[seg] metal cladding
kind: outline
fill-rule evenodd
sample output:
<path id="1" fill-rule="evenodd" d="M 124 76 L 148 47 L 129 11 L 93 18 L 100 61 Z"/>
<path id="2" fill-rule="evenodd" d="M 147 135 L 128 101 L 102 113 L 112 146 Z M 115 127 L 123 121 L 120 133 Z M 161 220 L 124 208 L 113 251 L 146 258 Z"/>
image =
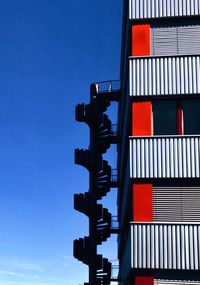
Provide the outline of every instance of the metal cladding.
<path id="1" fill-rule="evenodd" d="M 133 178 L 200 178 L 200 136 L 172 136 L 166 137 L 160 136 L 162 137 L 145 137 L 141 138 L 137 137 L 130 137 L 130 177 Z"/>
<path id="2" fill-rule="evenodd" d="M 173 57 L 157 57 L 135 58 L 130 58 L 130 96 L 140 96 L 163 95 L 171 95 L 196 94 L 200 94 L 200 56 L 175 56 Z"/>
<path id="3" fill-rule="evenodd" d="M 200 270 L 200 224 L 178 224 L 144 223 L 138 223 L 136 224 L 131 224 L 131 231 L 132 239 L 131 243 L 132 247 L 132 268 L 155 269 L 164 269 L 187 270 Z"/>
<path id="4" fill-rule="evenodd" d="M 119 245 L 120 273 L 121 283 L 127 283 L 155 285 L 179 284 L 183 285 L 200 284 L 200 266 L 200 142 L 200 137 L 198 125 L 198 117 L 200 94 L 200 0 L 129 0 L 124 2 L 125 9 L 123 26 L 122 61 L 121 75 L 124 97 L 120 106 L 119 119 L 121 144 L 119 148 L 118 161 L 120 180 L 118 208 L 120 219 L 121 234 L 119 238 Z M 129 153 L 126 144 L 129 134 Z M 130 226 L 131 230 L 127 229 L 127 224 L 131 219 Z M 127 154 L 130 158 L 127 166 L 126 161 Z M 132 97 L 127 98 L 127 94 Z"/>
<path id="5" fill-rule="evenodd" d="M 129 0 L 129 19 L 140 19 L 157 18 L 168 17 L 189 16 L 195 16 L 200 15 L 200 0 Z"/>

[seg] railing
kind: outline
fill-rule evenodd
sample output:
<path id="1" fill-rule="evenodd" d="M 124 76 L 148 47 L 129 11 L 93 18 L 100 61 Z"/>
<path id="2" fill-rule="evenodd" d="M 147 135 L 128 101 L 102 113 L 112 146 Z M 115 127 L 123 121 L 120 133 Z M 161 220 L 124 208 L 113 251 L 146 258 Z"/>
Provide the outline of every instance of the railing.
<path id="1" fill-rule="evenodd" d="M 119 227 L 118 216 L 112 216 L 111 225 L 111 229 L 119 229 Z"/>
<path id="2" fill-rule="evenodd" d="M 109 81 L 104 81 L 91 84 L 92 91 L 96 94 L 107 93 L 115 92 L 119 92 L 120 90 L 120 81 L 118 80 L 111 80 Z"/>
<path id="3" fill-rule="evenodd" d="M 133 178 L 200 178 L 200 136 L 156 136 L 152 137 L 130 137 L 130 177 Z"/>
<path id="4" fill-rule="evenodd" d="M 163 17 L 189 16 L 199 15 L 200 13 L 200 9 L 199 0 L 174 0 L 170 1 L 166 0 L 129 0 L 129 18 L 132 19 L 158 18 Z"/>
<path id="5" fill-rule="evenodd" d="M 196 55 L 197 56 L 182 56 L 150 57 L 130 58 L 130 96 L 145 96 L 168 95 L 187 95 L 200 94 L 200 56 Z"/>
<path id="6" fill-rule="evenodd" d="M 131 263 L 133 268 L 165 269 L 194 270 L 200 270 L 200 224 L 163 223 L 131 223 Z"/>
<path id="7" fill-rule="evenodd" d="M 118 169 L 112 169 L 111 176 L 111 182 L 117 182 L 118 180 Z"/>
<path id="8" fill-rule="evenodd" d="M 117 136 L 118 134 L 118 124 L 112 124 L 111 132 L 111 136 Z"/>
<path id="9" fill-rule="evenodd" d="M 118 281 L 119 266 L 118 261 L 117 264 L 113 264 L 112 262 L 111 276 L 111 280 L 114 281 Z"/>

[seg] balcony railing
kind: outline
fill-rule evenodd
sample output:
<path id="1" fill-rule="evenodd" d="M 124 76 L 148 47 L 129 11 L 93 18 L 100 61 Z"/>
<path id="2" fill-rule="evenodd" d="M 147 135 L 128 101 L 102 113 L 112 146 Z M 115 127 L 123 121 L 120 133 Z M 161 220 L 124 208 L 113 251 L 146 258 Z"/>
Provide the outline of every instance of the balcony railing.
<path id="1" fill-rule="evenodd" d="M 182 224 L 174 223 L 176 224 L 150 223 L 131 223 L 131 260 L 132 268 L 166 269 L 185 270 L 200 270 L 200 224 Z"/>
<path id="2" fill-rule="evenodd" d="M 177 56 L 169 57 L 152 57 L 130 58 L 130 96 L 145 96 L 168 95 L 187 95 L 200 94 L 200 56 Z"/>
<path id="3" fill-rule="evenodd" d="M 133 178 L 200 178 L 200 136 L 156 136 L 152 137 L 130 137 L 130 177 Z"/>
<path id="4" fill-rule="evenodd" d="M 129 0 L 129 18 L 132 19 L 140 19 L 153 18 L 168 17 L 185 16 L 189 16 L 200 15 L 200 8 L 199 1 L 197 0 L 174 0 L 170 1 L 166 0 Z"/>

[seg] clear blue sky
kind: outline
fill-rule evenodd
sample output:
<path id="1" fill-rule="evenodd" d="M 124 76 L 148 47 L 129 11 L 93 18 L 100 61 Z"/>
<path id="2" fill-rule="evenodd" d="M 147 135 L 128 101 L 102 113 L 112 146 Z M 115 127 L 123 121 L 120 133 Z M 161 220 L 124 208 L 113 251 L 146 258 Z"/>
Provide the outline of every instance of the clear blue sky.
<path id="1" fill-rule="evenodd" d="M 73 210 L 73 194 L 88 191 L 88 178 L 86 170 L 74 164 L 73 151 L 75 147 L 88 147 L 88 129 L 84 124 L 76 123 L 74 117 L 74 108 L 77 103 L 88 102 L 89 98 L 89 86 L 90 82 L 119 78 L 120 47 L 121 35 L 122 0 L 0 0 L 0 7 L 0 285 L 62 285 L 66 284 L 77 285 L 87 280 L 87 267 L 72 258 L 72 242 L 74 238 L 78 238 L 87 234 L 87 219 L 79 213 Z M 105 249 L 112 259 L 116 259 L 116 254 L 109 245 L 109 250 Z M 115 204 L 112 193 L 106 204 Z M 110 115 L 115 116 L 115 108 Z M 109 156 L 114 161 L 111 151 Z M 111 238 L 110 245 L 114 243 Z"/>

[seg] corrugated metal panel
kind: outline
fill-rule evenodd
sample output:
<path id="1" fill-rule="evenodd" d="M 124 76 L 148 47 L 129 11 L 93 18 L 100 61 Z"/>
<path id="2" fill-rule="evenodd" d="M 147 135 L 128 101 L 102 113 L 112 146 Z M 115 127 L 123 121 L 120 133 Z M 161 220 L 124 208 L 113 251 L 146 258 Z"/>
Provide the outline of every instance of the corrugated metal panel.
<path id="1" fill-rule="evenodd" d="M 171 281 L 173 280 L 168 280 L 154 279 L 154 285 L 196 285 L 200 284 L 200 281 L 189 281 L 181 280 L 177 280 Z"/>
<path id="2" fill-rule="evenodd" d="M 200 56 L 176 56 L 174 57 L 160 57 L 138 58 L 130 58 L 130 96 L 138 96 L 161 95 L 184 94 L 200 94 Z"/>
<path id="3" fill-rule="evenodd" d="M 200 43 L 200 27 L 199 25 L 195 25 L 193 26 L 189 26 L 167 27 L 161 27 L 151 28 L 151 55 L 161 56 L 170 55 L 178 55 L 180 54 L 185 55 L 189 54 L 190 55 L 199 53 Z"/>
<path id="4" fill-rule="evenodd" d="M 200 187 L 153 187 L 153 220 L 156 222 L 200 222 Z"/>
<path id="5" fill-rule="evenodd" d="M 162 136 L 158 137 L 130 137 L 130 177 L 133 178 L 200 178 L 200 136 L 168 136 L 170 137 Z"/>
<path id="6" fill-rule="evenodd" d="M 200 13 L 200 0 L 147 0 L 129 0 L 129 19 L 139 19 L 152 18 L 169 17 L 184 16 L 188 16 L 199 15 Z"/>
<path id="7" fill-rule="evenodd" d="M 135 268 L 163 269 L 198 270 L 200 269 L 200 224 L 175 224 L 141 223 L 131 224 L 132 238 L 132 267 Z"/>

